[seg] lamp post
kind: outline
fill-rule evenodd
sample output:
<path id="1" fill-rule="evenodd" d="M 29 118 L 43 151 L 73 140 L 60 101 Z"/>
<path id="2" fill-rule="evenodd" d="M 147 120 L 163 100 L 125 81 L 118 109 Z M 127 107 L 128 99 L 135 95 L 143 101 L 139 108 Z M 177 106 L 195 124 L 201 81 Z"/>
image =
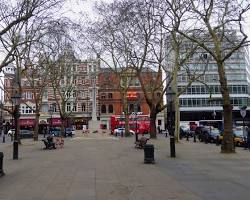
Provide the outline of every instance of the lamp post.
<path id="1" fill-rule="evenodd" d="M 166 93 L 167 101 L 169 105 L 169 107 L 168 114 L 169 112 L 167 123 L 168 121 L 168 129 L 170 137 L 170 151 L 171 157 L 176 157 L 175 148 L 175 144 L 174 127 L 174 115 L 173 102 L 175 98 L 176 93 L 173 91 L 171 87 L 169 87 Z"/>
<path id="2" fill-rule="evenodd" d="M 138 142 L 138 134 L 137 131 L 138 133 L 137 124 L 137 117 L 138 107 L 137 109 L 138 105 L 136 105 L 135 108 L 135 123 L 136 121 L 135 126 L 135 141 Z"/>
<path id="3" fill-rule="evenodd" d="M 49 115 L 51 116 L 50 121 L 50 130 L 49 131 L 51 135 L 52 123 L 52 116 L 54 111 L 52 105 L 48 111 Z"/>
<path id="4" fill-rule="evenodd" d="M 13 146 L 13 160 L 17 160 L 18 158 L 18 133 L 19 129 L 18 131 L 19 119 L 20 116 L 19 111 L 19 104 L 20 106 L 21 95 L 19 93 L 15 93 L 11 98 L 14 105 L 14 110 L 13 112 L 15 127 L 14 139 Z"/>

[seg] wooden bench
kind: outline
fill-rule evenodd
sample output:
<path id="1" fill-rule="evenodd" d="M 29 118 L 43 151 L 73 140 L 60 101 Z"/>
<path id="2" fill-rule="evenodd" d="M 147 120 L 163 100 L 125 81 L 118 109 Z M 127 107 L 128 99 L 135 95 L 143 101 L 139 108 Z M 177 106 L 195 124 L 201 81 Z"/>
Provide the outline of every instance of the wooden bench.
<path id="1" fill-rule="evenodd" d="M 139 138 L 141 139 L 137 139 L 139 140 L 135 142 L 135 148 L 143 149 L 144 147 L 147 143 L 147 141 L 150 139 L 143 137 Z"/>

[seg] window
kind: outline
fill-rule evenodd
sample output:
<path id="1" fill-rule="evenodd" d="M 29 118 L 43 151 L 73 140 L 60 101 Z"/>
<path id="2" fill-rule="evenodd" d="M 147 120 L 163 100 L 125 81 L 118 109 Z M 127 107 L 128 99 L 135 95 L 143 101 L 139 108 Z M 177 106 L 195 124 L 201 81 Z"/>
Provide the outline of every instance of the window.
<path id="1" fill-rule="evenodd" d="M 134 104 L 130 104 L 129 106 L 129 110 L 130 112 L 134 112 Z"/>
<path id="2" fill-rule="evenodd" d="M 73 103 L 72 110 L 74 112 L 78 111 L 77 110 L 77 104 L 75 103 Z"/>
<path id="3" fill-rule="evenodd" d="M 101 99 L 105 99 L 106 97 L 106 95 L 105 94 L 101 94 Z"/>
<path id="4" fill-rule="evenodd" d="M 69 112 L 71 111 L 71 105 L 72 104 L 68 103 L 66 105 L 66 111 Z"/>
<path id="5" fill-rule="evenodd" d="M 82 111 L 85 112 L 86 110 L 86 106 L 84 102 L 82 105 Z"/>
<path id="6" fill-rule="evenodd" d="M 110 99 L 114 98 L 112 97 L 112 93 L 109 93 L 108 96 L 109 100 Z"/>
<path id="7" fill-rule="evenodd" d="M 109 105 L 108 107 L 108 111 L 109 113 L 113 113 L 113 105 Z"/>
<path id="8" fill-rule="evenodd" d="M 106 113 L 106 105 L 102 105 L 101 108 L 101 113 Z"/>

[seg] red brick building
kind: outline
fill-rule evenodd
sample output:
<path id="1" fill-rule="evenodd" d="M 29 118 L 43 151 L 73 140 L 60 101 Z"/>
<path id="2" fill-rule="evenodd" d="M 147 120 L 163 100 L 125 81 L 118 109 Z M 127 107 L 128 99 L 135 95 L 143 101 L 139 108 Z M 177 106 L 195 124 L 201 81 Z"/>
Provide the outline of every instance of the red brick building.
<path id="1" fill-rule="evenodd" d="M 120 77 L 109 68 L 101 68 L 99 75 L 99 94 L 100 116 L 101 126 L 105 128 L 109 129 L 110 125 L 109 122 L 111 115 L 121 115 L 123 112 L 122 97 L 121 93 L 119 89 L 119 84 L 121 84 L 123 78 L 118 78 Z M 141 89 L 141 86 L 138 78 L 130 73 L 130 75 L 126 78 L 129 78 L 129 88 L 126 95 L 128 102 L 128 108 L 129 112 L 136 112 L 134 111 L 140 112 L 144 115 L 149 115 L 150 111 L 149 107 L 145 99 L 144 94 Z M 153 77 L 158 73 L 151 70 L 145 70 L 143 73 L 143 79 L 145 83 L 150 83 Z M 163 112 L 158 114 L 157 121 L 156 125 L 160 125 L 163 130 L 164 128 L 164 116 Z"/>

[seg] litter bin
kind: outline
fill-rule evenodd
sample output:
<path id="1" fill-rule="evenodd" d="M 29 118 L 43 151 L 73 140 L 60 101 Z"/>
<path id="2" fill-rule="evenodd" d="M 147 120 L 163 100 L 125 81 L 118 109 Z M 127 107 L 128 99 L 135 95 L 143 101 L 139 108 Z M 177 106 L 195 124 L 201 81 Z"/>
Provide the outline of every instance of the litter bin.
<path id="1" fill-rule="evenodd" d="M 146 144 L 144 147 L 144 163 L 152 163 L 156 162 L 154 160 L 154 145 L 150 144 Z"/>
<path id="2" fill-rule="evenodd" d="M 4 171 L 3 170 L 3 159 L 4 155 L 3 152 L 0 152 L 0 177 L 5 175 Z"/>

